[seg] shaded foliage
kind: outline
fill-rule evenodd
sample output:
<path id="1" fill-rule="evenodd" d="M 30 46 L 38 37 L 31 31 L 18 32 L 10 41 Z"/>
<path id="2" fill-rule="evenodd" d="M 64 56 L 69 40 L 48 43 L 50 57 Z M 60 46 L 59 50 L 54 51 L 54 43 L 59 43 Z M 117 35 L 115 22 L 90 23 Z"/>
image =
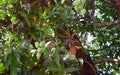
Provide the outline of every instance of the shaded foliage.
<path id="1" fill-rule="evenodd" d="M 76 0 L 20 0 L 1 0 L 0 3 L 0 59 L 0 74 L 4 75 L 8 74 L 15 75 L 70 75 L 68 74 L 77 75 L 96 75 L 96 70 L 99 75 L 116 74 L 120 74 L 120 66 L 119 62 L 117 63 L 113 63 L 105 62 L 96 64 L 93 62 L 103 58 L 110 59 L 120 59 L 120 22 L 119 18 L 120 14 L 120 10 L 119 8 L 120 4 L 120 0 L 109 0 L 111 1 L 105 0 L 83 0 L 78 0 L 78 5 L 74 4 Z M 79 9 L 74 8 L 79 6 Z"/>

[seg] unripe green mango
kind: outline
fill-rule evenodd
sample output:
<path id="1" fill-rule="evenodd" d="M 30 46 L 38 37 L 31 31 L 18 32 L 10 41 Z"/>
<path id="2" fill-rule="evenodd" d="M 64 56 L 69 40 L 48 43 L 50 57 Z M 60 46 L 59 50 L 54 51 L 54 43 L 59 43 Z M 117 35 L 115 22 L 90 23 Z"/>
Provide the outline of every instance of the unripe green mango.
<path id="1" fill-rule="evenodd" d="M 39 48 L 38 47 L 37 52 L 41 53 L 40 52 L 46 51 L 45 50 L 44 46 L 43 48 Z"/>
<path id="2" fill-rule="evenodd" d="M 73 3 L 73 5 L 76 11 L 79 11 L 84 8 L 84 3 L 85 5 L 86 0 L 75 0 Z"/>
<path id="3" fill-rule="evenodd" d="M 84 16 L 86 13 L 86 9 L 81 9 L 81 12 Z"/>
<path id="4" fill-rule="evenodd" d="M 38 48 L 40 47 L 39 42 L 35 42 L 35 47 Z"/>
<path id="5" fill-rule="evenodd" d="M 74 7 L 76 11 L 79 11 L 84 7 L 81 5 L 77 6 Z"/>
<path id="6" fill-rule="evenodd" d="M 37 53 L 36 55 L 37 59 L 39 59 L 41 55 L 41 53 Z"/>
<path id="7" fill-rule="evenodd" d="M 83 6 L 85 5 L 80 5 L 78 6 L 79 10 L 83 9 Z"/>
<path id="8" fill-rule="evenodd" d="M 75 0 L 73 3 L 74 6 L 78 6 L 80 4 L 80 0 Z"/>
<path id="9" fill-rule="evenodd" d="M 78 6 L 76 6 L 74 7 L 76 11 L 79 11 L 80 10 Z"/>
<path id="10" fill-rule="evenodd" d="M 41 41 L 40 43 L 40 47 L 44 47 L 46 42 L 45 41 Z"/>

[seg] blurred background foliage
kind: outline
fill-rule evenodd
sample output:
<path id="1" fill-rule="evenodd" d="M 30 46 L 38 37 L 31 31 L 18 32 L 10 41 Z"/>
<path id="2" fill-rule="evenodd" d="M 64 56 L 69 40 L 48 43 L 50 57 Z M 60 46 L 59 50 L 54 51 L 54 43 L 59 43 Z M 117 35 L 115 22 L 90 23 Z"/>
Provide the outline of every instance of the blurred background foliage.
<path id="1" fill-rule="evenodd" d="M 11 75 L 62 75 L 67 75 L 73 71 L 75 71 L 79 69 L 82 65 L 78 67 L 77 63 L 73 61 L 70 61 L 72 57 L 70 57 L 70 55 L 66 49 L 66 46 L 68 42 L 68 37 L 70 36 L 64 36 L 57 33 L 57 29 L 61 28 L 62 29 L 69 35 L 70 35 L 70 30 L 71 30 L 78 36 L 82 43 L 83 47 L 87 49 L 90 53 L 90 55 L 93 60 L 94 61 L 98 60 L 102 58 L 115 58 L 120 59 L 120 25 L 119 25 L 112 27 L 96 28 L 92 21 L 83 17 L 88 14 L 88 13 L 91 9 L 89 4 L 85 3 L 85 5 L 83 6 L 86 11 L 87 12 L 83 14 L 82 12 L 78 11 L 75 10 L 73 4 L 72 6 L 73 0 L 55 0 L 54 6 L 50 4 L 49 0 L 46 0 L 45 4 L 43 6 L 42 1 L 43 0 L 35 0 L 37 1 L 31 0 L 1 0 L 0 3 L 0 20 L 5 22 L 4 24 L 0 22 L 0 71 L 1 75 L 4 71 L 9 72 L 10 69 L 11 71 Z M 96 17 L 98 22 L 101 23 L 106 22 L 110 22 L 117 19 L 118 18 L 117 11 L 113 8 L 100 2 L 97 0 L 95 0 L 95 6 L 96 4 L 95 17 Z M 100 63 L 96 65 L 99 74 L 102 75 L 115 75 L 120 74 L 120 64 L 116 63 L 110 63 L 104 62 L 106 63 Z M 42 66 L 40 66 L 39 60 L 39 56 L 44 56 L 44 61 Z M 35 69 L 32 68 L 38 63 L 39 63 Z M 44 40 L 44 42 L 41 47 L 41 41 L 42 42 L 43 42 Z M 68 58 L 67 60 L 64 58 Z"/>

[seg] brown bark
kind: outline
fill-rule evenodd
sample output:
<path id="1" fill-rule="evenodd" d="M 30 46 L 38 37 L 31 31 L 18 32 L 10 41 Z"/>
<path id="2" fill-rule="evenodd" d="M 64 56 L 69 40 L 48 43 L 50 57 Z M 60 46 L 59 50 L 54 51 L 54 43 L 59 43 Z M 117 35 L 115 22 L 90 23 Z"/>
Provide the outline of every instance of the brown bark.
<path id="1" fill-rule="evenodd" d="M 76 59 L 78 63 L 80 63 L 79 59 L 82 58 L 84 63 L 83 64 L 82 68 L 78 71 L 73 72 L 70 74 L 75 75 L 97 75 L 97 71 L 94 65 L 92 60 L 91 59 L 89 55 L 84 52 L 82 47 L 80 46 L 76 46 L 75 42 L 74 37 L 72 37 L 69 43 L 69 49 L 71 53 L 72 54 L 76 56 Z"/>
<path id="2" fill-rule="evenodd" d="M 54 0 L 49 0 L 50 6 L 51 6 L 55 4 Z"/>
<path id="3" fill-rule="evenodd" d="M 100 59 L 94 62 L 95 65 L 103 62 L 116 63 L 120 63 L 120 59 L 112 59 L 102 58 L 104 59 Z"/>

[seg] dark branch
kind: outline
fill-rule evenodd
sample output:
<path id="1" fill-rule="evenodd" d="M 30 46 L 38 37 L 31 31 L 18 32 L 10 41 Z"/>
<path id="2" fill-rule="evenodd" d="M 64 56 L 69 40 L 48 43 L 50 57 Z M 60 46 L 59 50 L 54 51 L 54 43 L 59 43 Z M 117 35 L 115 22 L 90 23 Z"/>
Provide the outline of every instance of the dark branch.
<path id="1" fill-rule="evenodd" d="M 91 0 L 90 5 L 91 3 L 91 10 L 92 10 L 89 16 L 89 17 L 93 22 L 95 25 L 98 25 L 98 23 L 95 17 L 94 18 L 95 8 L 94 0 Z"/>
<path id="2" fill-rule="evenodd" d="M 95 7 L 94 0 L 91 0 L 90 2 L 92 11 L 91 11 L 90 15 L 93 16 L 94 16 L 95 11 Z"/>
<path id="3" fill-rule="evenodd" d="M 96 64 L 95 65 L 103 62 L 116 63 L 120 63 L 120 59 L 108 59 L 105 58 L 98 60 L 92 63 Z"/>
<path id="4" fill-rule="evenodd" d="M 119 25 L 120 24 L 120 20 L 116 20 L 112 22 L 105 22 L 101 24 L 95 26 L 98 28 L 101 28 L 107 26 L 112 26 Z"/>

